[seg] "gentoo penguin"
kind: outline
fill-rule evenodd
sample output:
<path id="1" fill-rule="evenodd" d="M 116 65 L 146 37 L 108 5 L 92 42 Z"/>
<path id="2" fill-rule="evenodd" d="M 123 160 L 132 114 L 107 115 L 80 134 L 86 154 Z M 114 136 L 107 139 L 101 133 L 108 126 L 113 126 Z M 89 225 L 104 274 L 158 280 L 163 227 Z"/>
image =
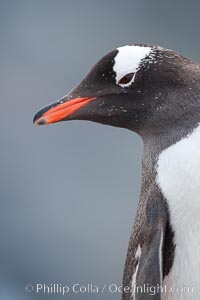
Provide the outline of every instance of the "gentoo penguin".
<path id="1" fill-rule="evenodd" d="M 143 140 L 142 184 L 140 200 L 136 217 L 130 239 L 124 271 L 122 300 L 138 299 L 177 300 L 200 299 L 200 215 L 200 72 L 200 65 L 175 52 L 158 46 L 136 44 L 120 47 L 110 52 L 97 62 L 88 74 L 77 87 L 61 99 L 40 110 L 34 117 L 34 123 L 40 125 L 69 120 L 87 120 L 132 130 L 139 134 Z"/>

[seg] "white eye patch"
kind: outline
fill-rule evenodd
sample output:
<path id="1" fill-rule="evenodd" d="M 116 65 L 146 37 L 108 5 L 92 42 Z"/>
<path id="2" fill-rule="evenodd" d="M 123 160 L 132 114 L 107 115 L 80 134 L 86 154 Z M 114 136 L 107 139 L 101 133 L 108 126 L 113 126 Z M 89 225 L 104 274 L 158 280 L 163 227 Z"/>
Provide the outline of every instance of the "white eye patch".
<path id="1" fill-rule="evenodd" d="M 122 87 L 127 87 L 131 85 L 135 78 L 136 73 L 139 69 L 143 60 L 146 57 L 150 54 L 153 49 L 151 47 L 145 46 L 137 46 L 135 45 L 131 46 L 127 45 L 122 47 L 117 48 L 118 52 L 116 56 L 115 55 L 113 70 L 116 74 L 116 83 L 120 85 Z M 134 73 L 132 80 L 125 84 L 120 83 L 120 79 L 121 79 L 126 75 L 130 73 Z"/>

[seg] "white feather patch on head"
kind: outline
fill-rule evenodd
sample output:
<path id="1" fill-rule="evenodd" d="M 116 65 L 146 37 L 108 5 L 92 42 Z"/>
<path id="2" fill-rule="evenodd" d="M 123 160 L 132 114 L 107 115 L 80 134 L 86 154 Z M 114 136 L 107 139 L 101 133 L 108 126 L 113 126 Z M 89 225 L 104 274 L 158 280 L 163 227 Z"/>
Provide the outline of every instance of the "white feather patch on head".
<path id="1" fill-rule="evenodd" d="M 127 45 L 122 47 L 117 48 L 118 52 L 116 56 L 115 55 L 113 70 L 116 74 L 116 83 L 123 87 L 127 87 L 131 85 L 135 78 L 136 73 L 139 69 L 143 60 L 148 56 L 151 54 L 152 48 L 148 46 Z M 135 73 L 132 79 L 129 83 L 125 84 L 121 84 L 120 85 L 119 80 L 129 73 Z"/>

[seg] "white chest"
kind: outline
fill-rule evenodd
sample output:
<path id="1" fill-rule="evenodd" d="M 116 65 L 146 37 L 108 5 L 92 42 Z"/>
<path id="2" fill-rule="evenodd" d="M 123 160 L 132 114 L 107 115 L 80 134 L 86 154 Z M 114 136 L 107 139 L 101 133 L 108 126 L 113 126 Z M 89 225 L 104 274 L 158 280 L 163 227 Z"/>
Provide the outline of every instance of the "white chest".
<path id="1" fill-rule="evenodd" d="M 176 286 L 179 290 L 174 293 L 164 294 L 164 299 L 174 299 L 179 300 L 200 299 L 200 227 L 200 125 L 188 136 L 162 152 L 158 158 L 157 173 L 157 180 L 162 192 L 168 203 L 169 207 L 171 225 L 174 231 L 175 236 L 174 241 L 176 246 L 174 264 L 169 274 L 164 281 L 168 288 Z M 180 291 L 185 287 L 192 288 L 188 291 Z"/>

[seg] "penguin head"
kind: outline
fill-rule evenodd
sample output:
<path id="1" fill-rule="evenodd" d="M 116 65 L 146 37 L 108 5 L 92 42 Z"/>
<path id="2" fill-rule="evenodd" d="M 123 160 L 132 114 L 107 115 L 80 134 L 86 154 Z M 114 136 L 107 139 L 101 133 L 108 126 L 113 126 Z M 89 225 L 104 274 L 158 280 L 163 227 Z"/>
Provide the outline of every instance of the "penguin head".
<path id="1" fill-rule="evenodd" d="M 48 124 L 68 120 L 87 120 L 109 125 L 130 129 L 142 134 L 154 128 L 162 118 L 167 118 L 166 114 L 170 104 L 166 99 L 170 92 L 174 90 L 174 86 L 177 88 L 183 84 L 180 76 L 181 72 L 177 66 L 182 59 L 180 55 L 170 50 L 155 46 L 137 44 L 135 45 L 129 45 L 117 48 L 106 55 L 96 63 L 86 77 L 82 80 L 80 84 L 76 87 L 68 94 L 62 98 L 42 109 L 34 116 L 34 123 L 38 125 Z"/>

